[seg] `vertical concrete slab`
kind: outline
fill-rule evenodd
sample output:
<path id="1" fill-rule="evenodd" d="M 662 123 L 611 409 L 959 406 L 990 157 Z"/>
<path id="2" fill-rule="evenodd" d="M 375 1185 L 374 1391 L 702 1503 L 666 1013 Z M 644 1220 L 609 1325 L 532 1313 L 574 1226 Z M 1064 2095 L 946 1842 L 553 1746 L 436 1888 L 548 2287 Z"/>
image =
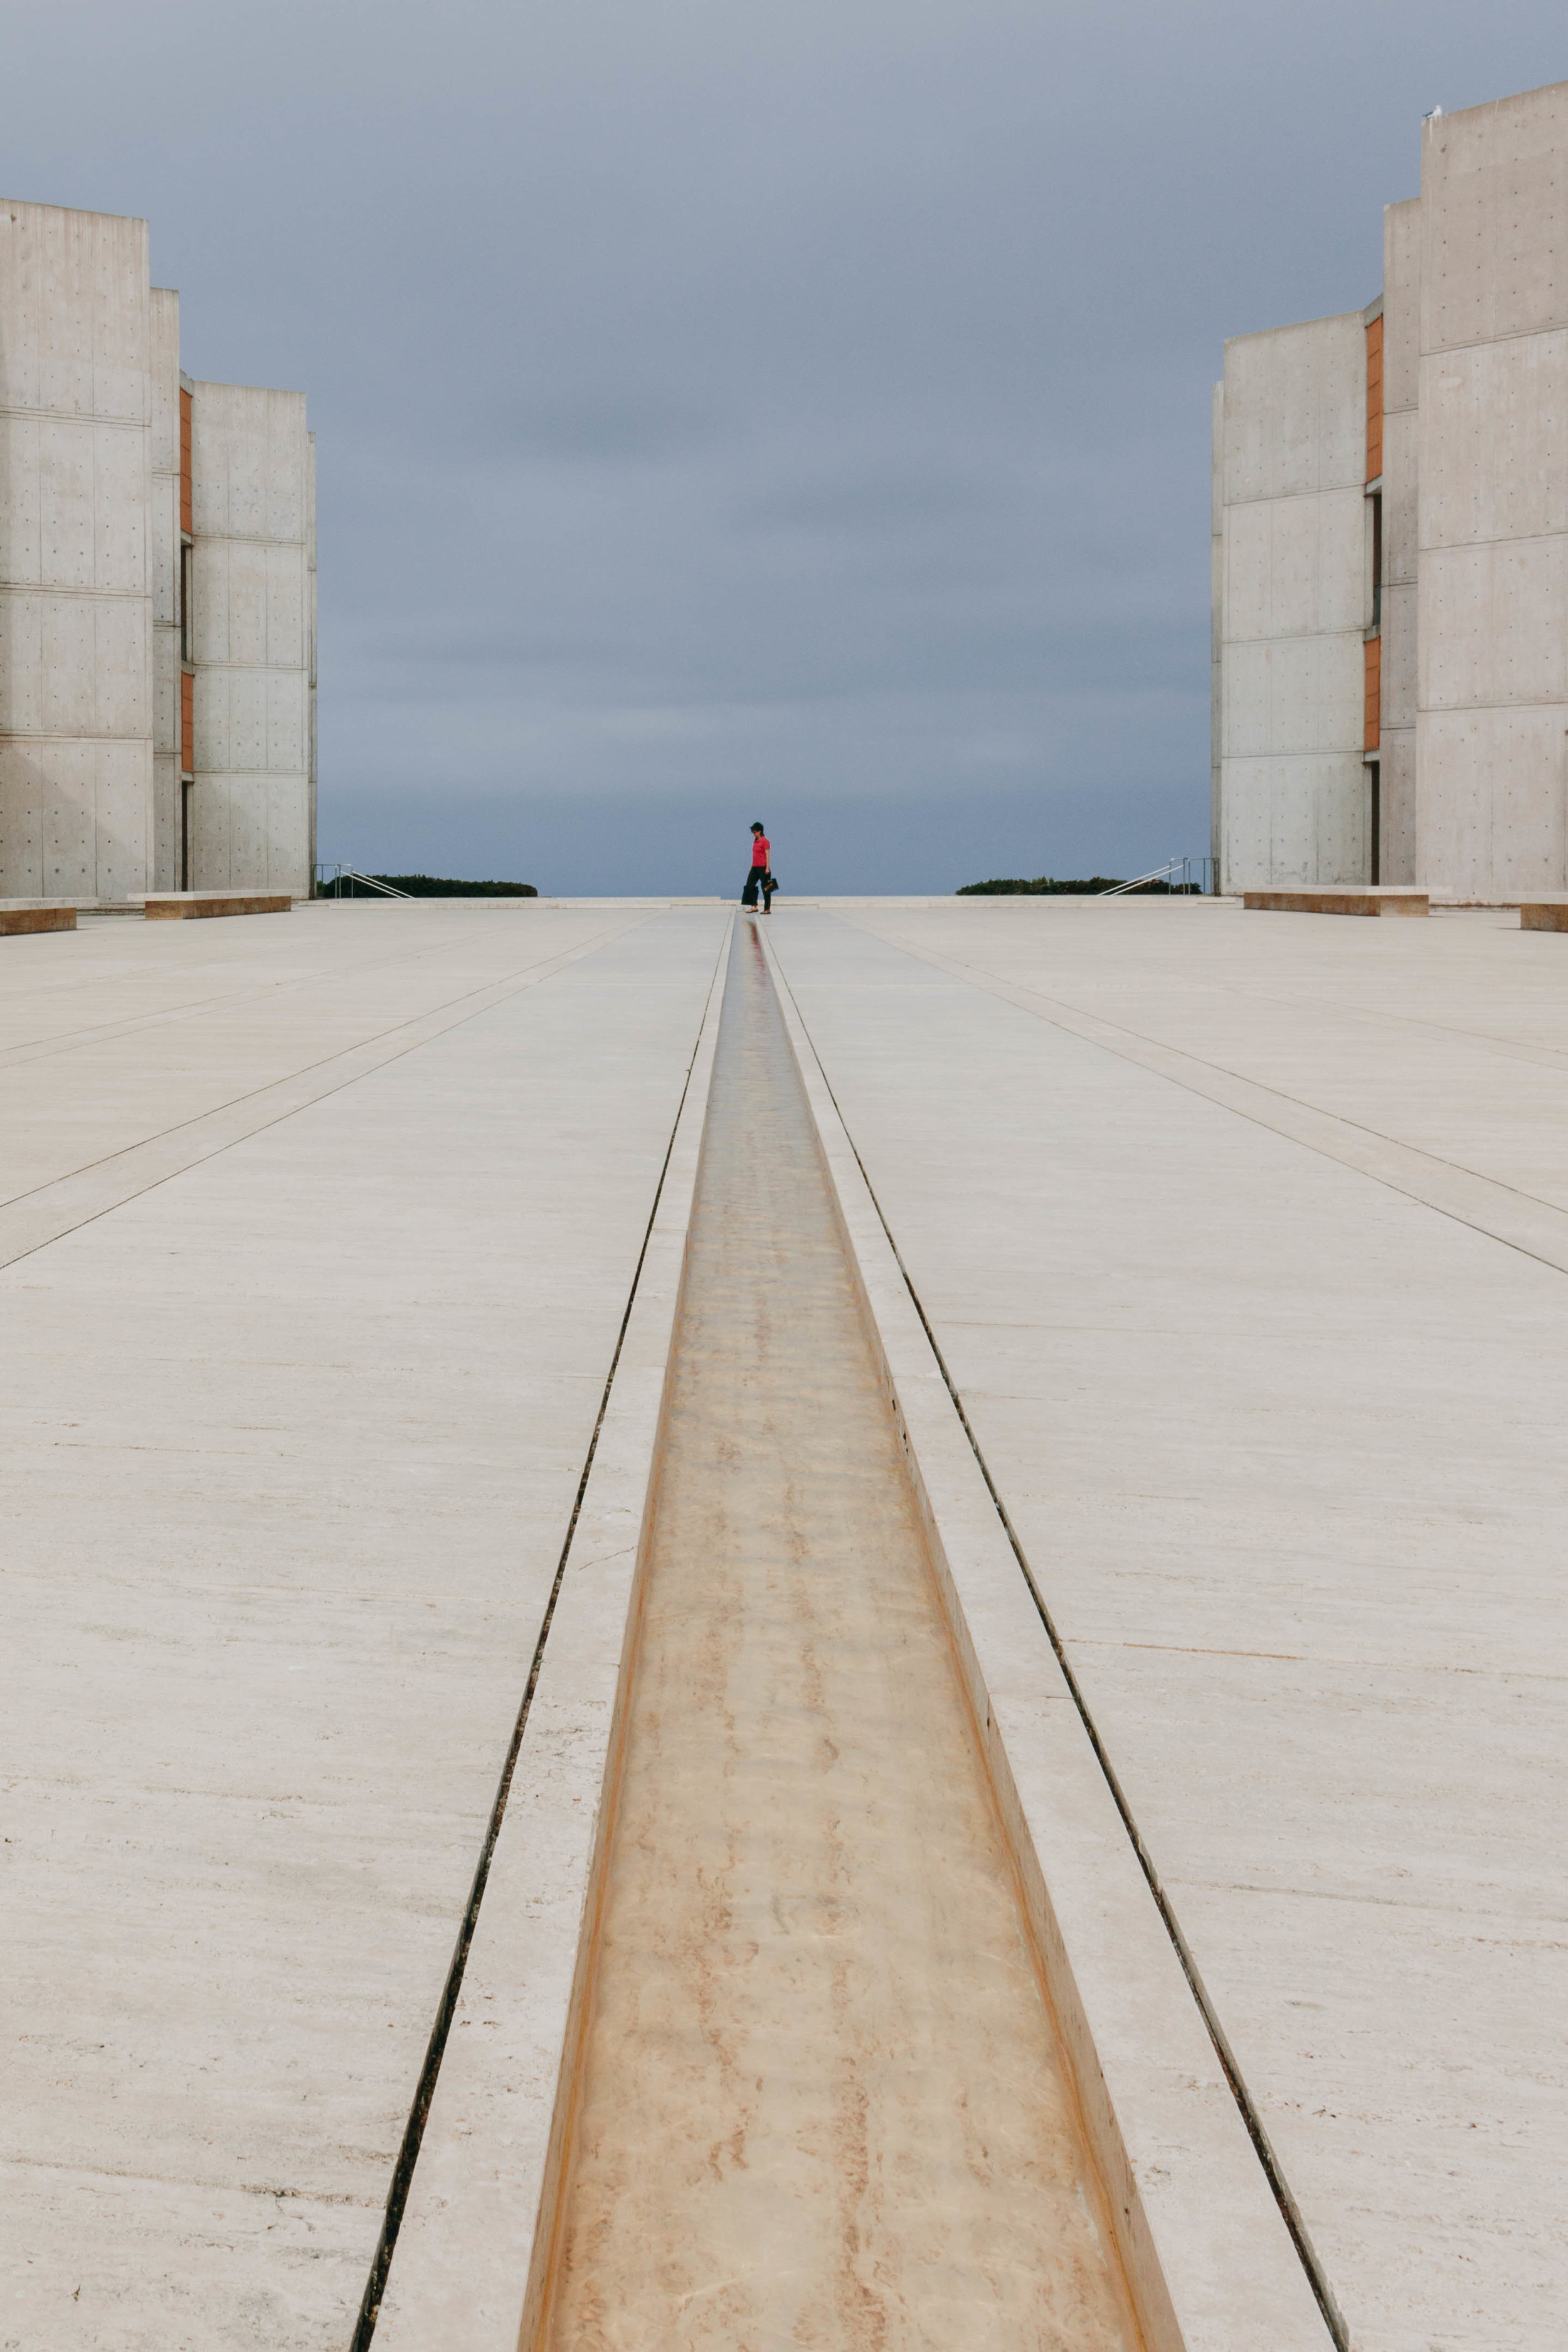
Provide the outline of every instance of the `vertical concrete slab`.
<path id="1" fill-rule="evenodd" d="M 317 563 L 316 535 L 316 436 L 312 431 L 307 435 L 307 604 L 306 616 L 308 671 L 308 798 L 307 817 L 309 869 L 313 879 L 317 856 Z"/>
<path id="2" fill-rule="evenodd" d="M 153 814 L 148 885 L 156 890 L 180 887 L 179 843 L 181 669 L 179 598 L 181 572 L 179 296 L 173 289 L 151 289 L 151 524 L 153 611 Z"/>
<path id="3" fill-rule="evenodd" d="M 1323 883 L 1366 880 L 1370 863 L 1369 793 L 1363 766 L 1364 634 L 1370 615 L 1365 474 L 1366 347 L 1363 315 L 1357 311 L 1227 341 L 1221 401 L 1220 515 L 1220 855 L 1223 887 L 1230 889 L 1292 881 Z"/>
<path id="4" fill-rule="evenodd" d="M 153 798 L 153 677 L 151 528 L 151 302 L 145 221 L 13 201 L 0 202 L 0 895 L 123 898 L 144 886 Z"/>
<path id="5" fill-rule="evenodd" d="M 1418 446 L 1417 864 L 1421 877 L 1468 894 L 1563 888 L 1568 875 L 1568 281 L 1561 264 L 1562 226 L 1568 203 L 1568 83 L 1432 120 L 1424 131 L 1421 208 Z"/>
<path id="6" fill-rule="evenodd" d="M 1216 878 L 1222 856 L 1224 820 L 1223 779 L 1224 732 L 1223 728 L 1224 502 L 1223 490 L 1225 389 L 1223 382 L 1214 385 L 1212 404 L 1211 637 L 1211 856 L 1215 862 Z"/>
<path id="7" fill-rule="evenodd" d="M 1417 198 L 1384 207 L 1382 648 L 1381 691 L 1381 881 L 1400 886 L 1416 883 L 1415 784 L 1419 316 L 1421 207 Z"/>
<path id="8" fill-rule="evenodd" d="M 310 740 L 313 478 L 303 394 L 198 382 L 193 398 L 195 751 L 191 816 L 191 887 L 266 887 L 309 894 L 313 859 Z"/>

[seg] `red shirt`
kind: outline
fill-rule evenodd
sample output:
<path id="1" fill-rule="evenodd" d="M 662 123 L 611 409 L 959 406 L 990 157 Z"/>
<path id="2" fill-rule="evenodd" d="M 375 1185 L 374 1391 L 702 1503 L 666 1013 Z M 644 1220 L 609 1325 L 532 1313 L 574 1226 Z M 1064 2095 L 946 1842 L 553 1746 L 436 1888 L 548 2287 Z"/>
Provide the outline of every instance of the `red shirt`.
<path id="1" fill-rule="evenodd" d="M 771 854 L 771 845 L 765 836 L 753 836 L 752 861 L 752 866 L 765 868 L 769 867 Z"/>

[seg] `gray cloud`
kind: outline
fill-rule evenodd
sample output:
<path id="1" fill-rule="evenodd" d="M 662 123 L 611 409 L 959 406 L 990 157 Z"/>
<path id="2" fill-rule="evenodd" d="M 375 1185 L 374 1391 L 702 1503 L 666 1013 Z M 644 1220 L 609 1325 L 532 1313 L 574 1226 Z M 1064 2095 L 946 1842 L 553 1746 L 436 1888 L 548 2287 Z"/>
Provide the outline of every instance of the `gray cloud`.
<path id="1" fill-rule="evenodd" d="M 1415 189 L 1420 119 L 1563 73 L 1559 7 L 1338 0 L 1292 13 L 1238 0 L 449 0 L 449 5 L 12 0 L 5 34 L 8 193 L 149 215 L 156 279 L 182 288 L 187 364 L 198 374 L 304 385 L 321 443 L 322 852 L 579 887 L 728 887 L 737 833 L 765 809 L 787 883 L 946 887 L 978 872 L 1127 868 L 1206 842 L 1208 392 L 1225 334 L 1362 303 L 1379 284 L 1381 205 Z"/>

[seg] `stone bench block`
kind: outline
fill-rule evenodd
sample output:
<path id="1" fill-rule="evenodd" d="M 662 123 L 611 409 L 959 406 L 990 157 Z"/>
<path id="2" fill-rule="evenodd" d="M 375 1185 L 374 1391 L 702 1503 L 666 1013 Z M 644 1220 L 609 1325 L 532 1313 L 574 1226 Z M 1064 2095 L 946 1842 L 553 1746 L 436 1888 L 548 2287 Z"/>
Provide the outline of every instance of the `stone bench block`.
<path id="1" fill-rule="evenodd" d="M 0 900 L 0 936 L 55 931 L 76 930 L 77 917 L 75 905 L 62 902 L 49 903 L 10 902 Z"/>
<path id="2" fill-rule="evenodd" d="M 147 896 L 144 909 L 146 919 L 179 919 L 289 912 L 293 902 L 289 893 L 179 892 Z"/>
<path id="3" fill-rule="evenodd" d="M 1429 911 L 1429 891 L 1401 886 L 1364 886 L 1302 887 L 1285 888 L 1246 889 L 1242 894 L 1246 909 L 1307 912 L 1347 916 L 1426 916 Z"/>
<path id="4" fill-rule="evenodd" d="M 1568 900 L 1544 900 L 1522 901 L 1520 906 L 1520 926 L 1521 929 L 1546 931 L 1568 931 Z"/>

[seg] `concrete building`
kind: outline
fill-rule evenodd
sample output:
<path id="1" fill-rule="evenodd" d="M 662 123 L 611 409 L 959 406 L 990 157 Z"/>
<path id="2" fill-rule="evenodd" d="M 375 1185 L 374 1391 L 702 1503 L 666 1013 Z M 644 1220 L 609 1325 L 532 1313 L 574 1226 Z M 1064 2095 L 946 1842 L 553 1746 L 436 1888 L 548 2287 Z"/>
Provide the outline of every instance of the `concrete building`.
<path id="1" fill-rule="evenodd" d="M 1386 208 L 1383 292 L 1364 309 L 1227 341 L 1214 428 L 1214 850 L 1226 887 L 1288 881 L 1426 883 L 1480 898 L 1568 887 L 1568 270 L 1560 235 L 1568 190 L 1568 83 L 1427 121 L 1423 132 L 1420 196 Z"/>
<path id="2" fill-rule="evenodd" d="M 49 205 L 0 201 L 0 896 L 122 899 L 146 890 L 262 884 L 308 894 L 314 863 L 314 469 L 303 394 L 194 382 L 180 370 L 179 295 L 151 285 L 146 222 Z"/>

